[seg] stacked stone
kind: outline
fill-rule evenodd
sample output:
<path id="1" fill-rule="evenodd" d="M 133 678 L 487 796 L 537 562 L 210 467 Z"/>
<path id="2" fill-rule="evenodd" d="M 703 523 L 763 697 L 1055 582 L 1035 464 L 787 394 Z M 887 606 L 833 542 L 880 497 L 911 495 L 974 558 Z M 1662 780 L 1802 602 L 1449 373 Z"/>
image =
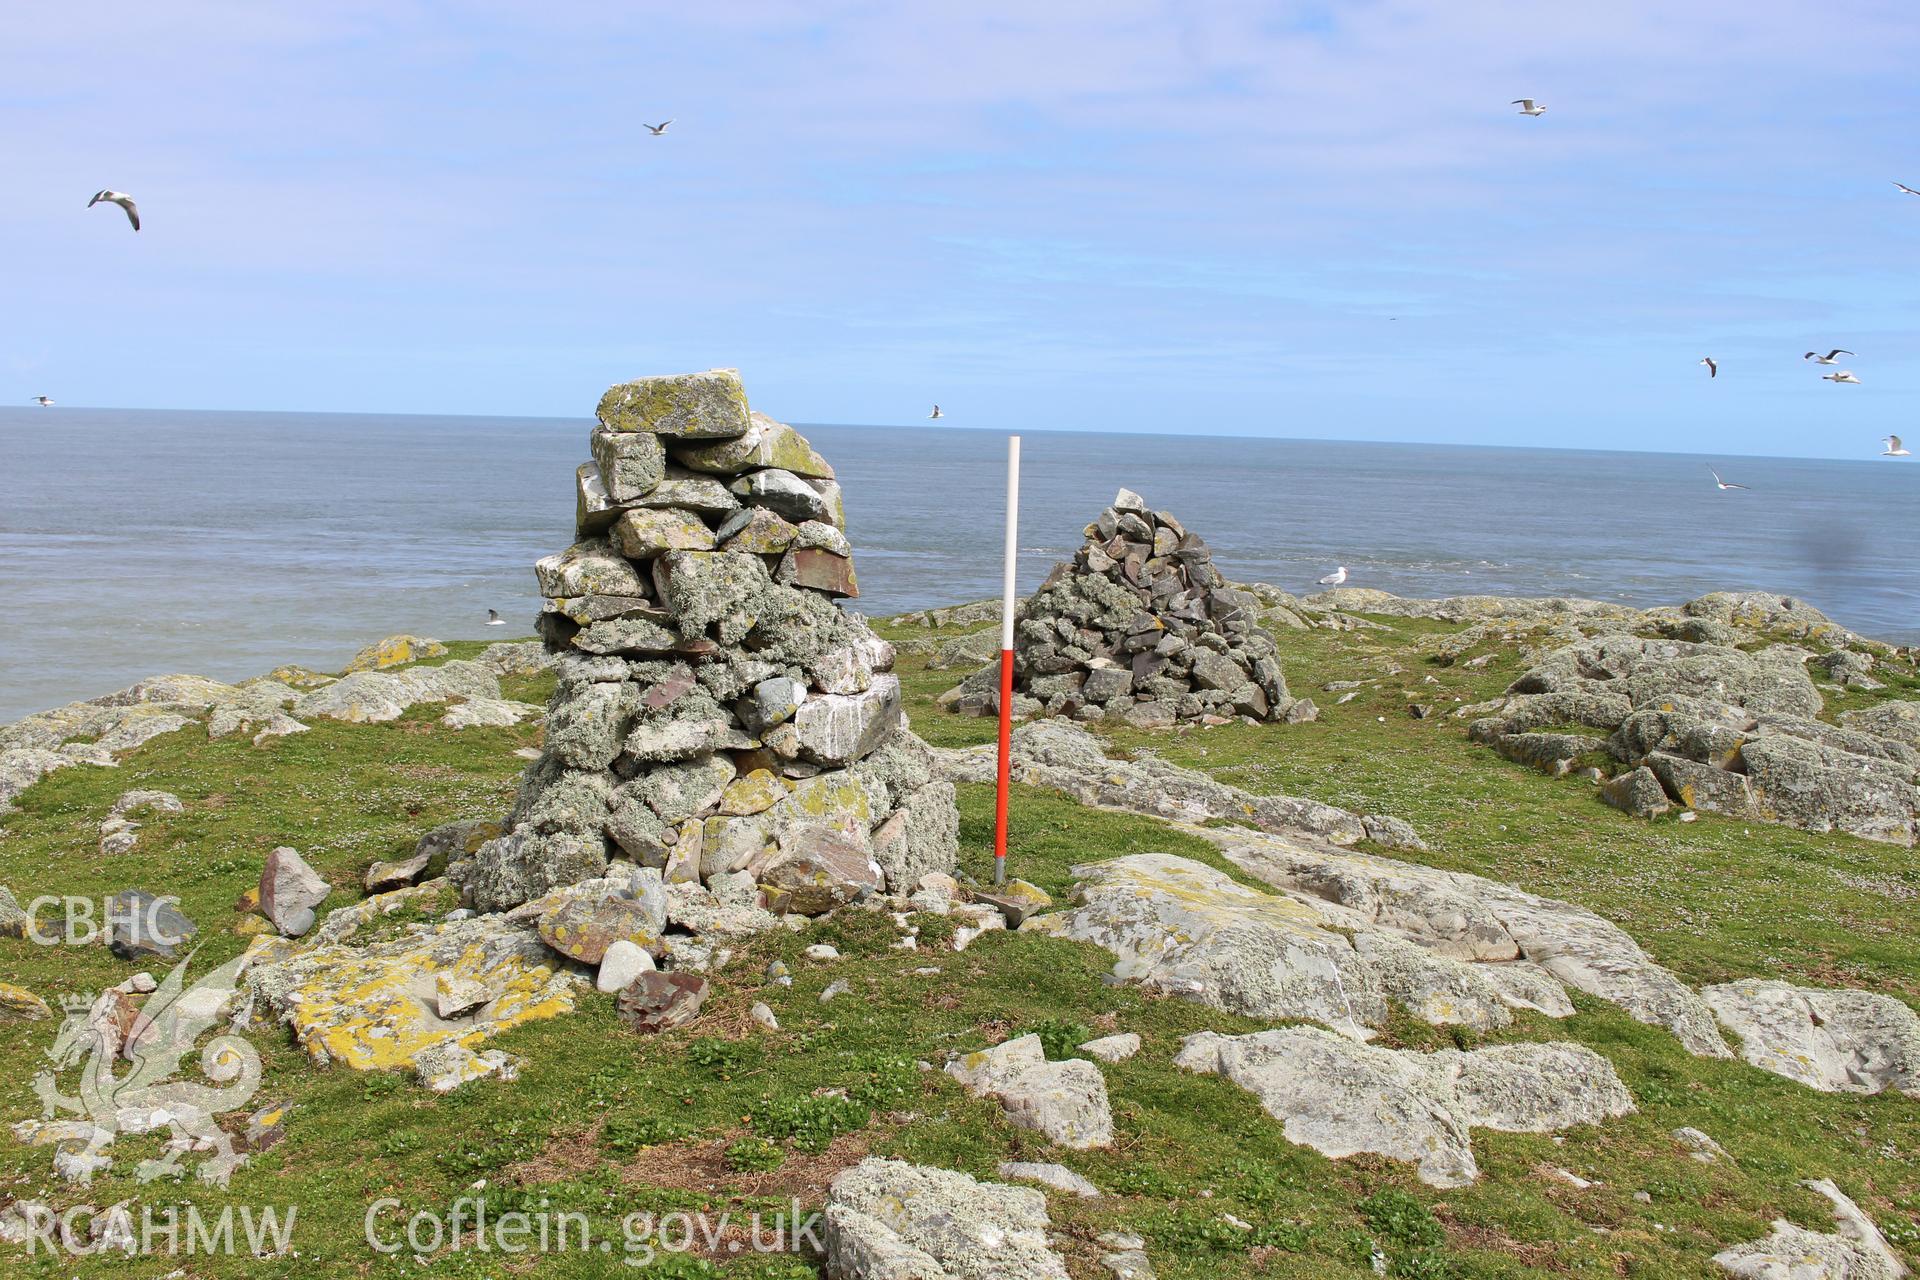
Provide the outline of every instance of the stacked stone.
<path id="1" fill-rule="evenodd" d="M 1289 695 L 1273 638 L 1257 625 L 1258 597 L 1231 587 L 1215 567 L 1207 544 L 1166 511 L 1154 511 L 1139 494 L 1122 488 L 1111 506 L 1084 530 L 1086 540 L 1071 562 L 1060 564 L 1017 614 L 1015 640 L 1016 711 L 1097 720 L 1113 715 L 1147 727 L 1239 715 L 1263 721 L 1283 718 L 1297 705 Z M 998 714 L 997 666 L 978 672 L 944 700 L 964 714 Z"/>
<path id="2" fill-rule="evenodd" d="M 558 888 L 610 875 L 610 861 L 657 869 L 668 885 L 702 886 L 736 903 L 745 894 L 772 911 L 814 914 L 873 892 L 911 893 L 922 874 L 952 869 L 958 840 L 952 784 L 933 779 L 929 748 L 906 729 L 892 648 L 835 603 L 858 592 L 834 471 L 796 430 L 751 411 L 735 370 L 702 373 L 648 378 L 612 387 L 600 401 L 589 461 L 577 473 L 577 542 L 535 566 L 544 606 L 539 631 L 557 658 L 544 752 L 524 778 L 505 832 L 452 870 L 470 904 L 484 911 L 510 908 Z"/>

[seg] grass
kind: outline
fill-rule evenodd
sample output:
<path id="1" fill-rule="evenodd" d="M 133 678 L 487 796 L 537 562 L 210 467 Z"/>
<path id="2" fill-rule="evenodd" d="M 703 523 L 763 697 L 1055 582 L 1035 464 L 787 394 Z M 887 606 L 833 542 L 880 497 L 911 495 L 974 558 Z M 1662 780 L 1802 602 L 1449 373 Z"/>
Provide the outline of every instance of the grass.
<path id="1" fill-rule="evenodd" d="M 87 1191 L 54 1180 L 48 1152 L 0 1139 L 0 1195 L 71 1204 L 299 1205 L 293 1258 L 20 1258 L 14 1274 L 234 1276 L 680 1276 L 786 1280 L 815 1274 L 797 1259 L 702 1251 L 635 1270 L 594 1251 L 515 1260 L 468 1250 L 376 1252 L 364 1239 L 367 1205 L 388 1197 L 405 1206 L 379 1219 L 382 1240 L 398 1238 L 405 1214 L 479 1196 L 495 1214 L 517 1208 L 575 1212 L 617 1245 L 628 1214 L 817 1207 L 833 1173 L 871 1151 L 992 1176 L 1003 1159 L 1058 1160 L 1109 1192 L 1101 1201 L 1050 1196 L 1058 1245 L 1079 1277 L 1100 1276 L 1098 1234 L 1135 1230 L 1168 1280 L 1372 1275 L 1376 1254 L 1392 1276 L 1708 1276 L 1714 1250 L 1761 1235 L 1781 1215 L 1825 1231 L 1831 1218 L 1799 1180 L 1832 1176 L 1902 1246 L 1920 1245 L 1920 1127 L 1914 1099 L 1817 1094 L 1742 1064 L 1692 1059 L 1668 1036 L 1584 996 L 1562 1023 L 1530 1015 L 1491 1038 L 1396 1018 L 1384 1040 L 1407 1048 L 1570 1037 L 1610 1057 L 1640 1105 L 1638 1114 L 1555 1138 L 1475 1132 L 1480 1182 L 1438 1193 L 1396 1163 L 1365 1156 L 1334 1162 L 1289 1142 L 1245 1091 L 1171 1066 L 1182 1037 L 1200 1029 L 1245 1033 L 1260 1024 L 1104 981 L 1111 958 L 1094 948 L 1026 934 L 986 934 L 966 950 L 895 951 L 886 917 L 854 913 L 752 940 L 715 976 L 703 1017 L 683 1030 L 645 1039 L 623 1029 L 608 997 L 586 993 L 576 1015 L 521 1027 L 495 1043 L 529 1060 L 522 1076 L 433 1097 L 405 1078 L 315 1068 L 273 1027 L 251 1035 L 267 1066 L 260 1099 L 293 1103 L 285 1140 L 249 1161 L 224 1192 L 187 1184 L 138 1187 L 129 1172 L 156 1140 L 123 1137 L 112 1169 Z M 1450 708 L 1496 695 L 1520 670 L 1510 652 L 1481 669 L 1431 665 L 1421 648 L 1443 625 L 1383 618 L 1393 631 L 1279 633 L 1290 684 L 1324 702 L 1318 723 L 1169 733 L 1111 731 L 1114 751 L 1151 751 L 1257 792 L 1288 793 L 1409 819 L 1433 846 L 1421 859 L 1576 901 L 1619 921 L 1661 962 L 1693 984 L 1757 974 L 1920 997 L 1920 869 L 1911 850 L 1722 819 L 1639 821 L 1601 805 L 1589 784 L 1545 778 L 1470 744 Z M 434 823 L 503 812 L 538 727 L 450 732 L 427 707 L 384 726 L 317 725 L 260 750 L 187 731 L 153 740 L 116 769 L 56 772 L 0 821 L 0 879 L 23 900 L 44 893 L 98 897 L 133 885 L 176 894 L 201 929 L 196 971 L 241 950 L 233 904 L 275 844 L 293 844 L 338 887 L 329 907 L 353 901 L 366 864 L 403 853 Z M 934 1070 L 947 1054 L 1033 1031 L 1056 1057 L 1083 1037 L 1137 1031 L 1143 1052 L 1106 1072 L 1119 1136 L 1110 1152 L 1058 1152 Z M 1012 869 L 1060 898 L 1077 863 L 1153 849 L 1193 857 L 1246 879 L 1205 845 L 1144 818 L 1090 811 L 1050 792 L 1016 790 Z M 98 948 L 45 948 L 0 938 L 0 977 L 47 997 L 96 990 L 133 970 Z M 912 654 L 900 666 L 916 731 L 943 746 L 991 740 L 992 723 L 943 715 L 931 700 L 963 673 L 926 671 Z M 50 1023 L 8 1023 L 0 1037 L 0 1117 L 37 1115 L 31 1080 L 54 1033 Z M 177 792 L 187 811 L 147 817 L 133 853 L 99 856 L 96 825 L 118 794 L 138 786 Z M 960 788 L 963 870 L 990 876 L 992 789 Z M 1698 1164 L 1668 1136 L 1683 1124 L 1705 1129 L 1738 1163 Z M 1366 681 L 1346 705 L 1316 691 L 1331 680 Z M 756 1000 L 772 1006 L 782 1029 L 764 1032 L 747 1015 Z M 545 679 L 509 681 L 509 696 L 544 701 Z M 811 942 L 832 942 L 843 958 L 818 965 L 800 954 Z M 791 968 L 792 987 L 766 985 L 761 975 L 776 958 Z M 1408 716 L 1413 699 L 1442 708 L 1434 720 Z M 1597 1184 L 1579 1190 L 1551 1170 L 1567 1169 Z M 827 1004 L 817 997 L 835 979 L 851 989 Z"/>

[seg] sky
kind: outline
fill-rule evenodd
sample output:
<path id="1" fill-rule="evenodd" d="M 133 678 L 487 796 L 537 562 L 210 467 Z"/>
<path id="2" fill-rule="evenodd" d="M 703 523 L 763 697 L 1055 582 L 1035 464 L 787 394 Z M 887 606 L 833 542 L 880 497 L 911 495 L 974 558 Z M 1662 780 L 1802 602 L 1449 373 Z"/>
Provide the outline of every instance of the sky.
<path id="1" fill-rule="evenodd" d="M 650 373 L 735 365 L 757 407 L 788 421 L 912 425 L 939 401 L 952 427 L 1258 435 L 1871 458 L 1920 383 L 1920 202 L 1891 184 L 1920 185 L 1920 25 L 1906 0 L 1616 0 L 1592 6 L 1498 0 L 877 2 L 740 0 L 715 5 L 344 2 L 302 6 L 175 0 L 16 7 L 0 76 L 0 399 L 98 406 L 586 416 L 607 384 Z M 1824 383 L 1801 352 L 1838 346 L 1861 386 Z M 100 186 L 134 194 L 144 229 L 86 200 Z M 1508 104 L 1525 95 L 1550 109 L 1529 119 Z"/>

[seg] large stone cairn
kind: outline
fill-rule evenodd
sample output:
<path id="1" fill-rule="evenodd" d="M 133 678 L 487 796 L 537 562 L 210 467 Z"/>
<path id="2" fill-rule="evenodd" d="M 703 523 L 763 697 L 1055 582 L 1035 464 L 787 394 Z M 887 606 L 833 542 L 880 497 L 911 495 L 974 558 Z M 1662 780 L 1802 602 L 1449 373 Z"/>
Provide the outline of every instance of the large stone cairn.
<path id="1" fill-rule="evenodd" d="M 1281 719 L 1292 706 L 1273 638 L 1257 625 L 1259 600 L 1231 586 L 1213 565 L 1209 547 L 1168 512 L 1152 510 L 1141 496 L 1125 488 L 1085 531 L 1086 541 L 1070 563 L 1061 563 L 1016 614 L 1014 684 L 1021 714 L 1041 712 L 1091 721 L 1114 715 L 1147 726 L 1238 715 L 1260 720 Z M 979 672 L 947 697 L 947 703 L 965 714 L 998 713 L 997 664 Z"/>
<path id="2" fill-rule="evenodd" d="M 922 874 L 952 869 L 958 836 L 953 787 L 932 777 L 930 750 L 906 728 L 892 648 L 835 603 L 858 592 L 834 470 L 792 428 L 751 411 L 736 371 L 714 370 L 617 384 L 602 397 L 590 443 L 593 460 L 577 470 L 577 543 L 534 566 L 544 602 L 539 631 L 557 659 L 544 751 L 525 775 L 504 833 L 452 870 L 470 905 L 485 911 L 511 908 L 555 889 L 612 874 L 706 887 L 717 901 L 751 900 L 773 911 L 815 914 L 875 892 L 911 893 Z"/>

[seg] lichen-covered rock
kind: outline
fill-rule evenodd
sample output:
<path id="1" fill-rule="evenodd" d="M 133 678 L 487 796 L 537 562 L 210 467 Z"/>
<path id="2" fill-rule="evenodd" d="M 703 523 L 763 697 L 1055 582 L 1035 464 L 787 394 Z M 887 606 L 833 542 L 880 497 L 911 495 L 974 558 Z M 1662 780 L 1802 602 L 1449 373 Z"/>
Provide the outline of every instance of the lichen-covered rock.
<path id="1" fill-rule="evenodd" d="M 44 1020 L 51 1017 L 51 1010 L 41 998 L 25 988 L 10 983 L 0 982 L 0 1022 L 11 1019 L 22 1020 Z"/>
<path id="2" fill-rule="evenodd" d="M 1769 1236 L 1715 1253 L 1713 1261 L 1727 1273 L 1750 1280 L 1899 1280 L 1909 1272 L 1872 1221 L 1830 1179 L 1807 1181 L 1803 1185 L 1830 1202 L 1837 1229 L 1831 1233 L 1814 1232 L 1783 1219 L 1774 1222 Z"/>
<path id="3" fill-rule="evenodd" d="M 436 640 L 399 633 L 385 638 L 362 649 L 343 669 L 345 673 L 377 670 L 445 655 L 448 651 L 445 645 Z"/>
<path id="4" fill-rule="evenodd" d="M 1204 1031 L 1187 1037 L 1175 1063 L 1188 1070 L 1217 1073 L 1255 1094 L 1268 1113 L 1283 1121 L 1285 1137 L 1335 1159 L 1366 1152 L 1415 1163 L 1420 1180 L 1442 1188 L 1468 1185 L 1479 1177 L 1468 1131 L 1475 1126 L 1511 1132 L 1548 1133 L 1633 1112 L 1633 1101 L 1610 1064 L 1591 1050 L 1576 1044 L 1510 1044 L 1472 1051 L 1424 1054 L 1365 1045 L 1321 1028 L 1301 1026 L 1234 1037 Z"/>
<path id="5" fill-rule="evenodd" d="M 303 695 L 291 708 L 296 717 L 324 717 L 355 723 L 376 723 L 396 719 L 414 705 L 463 698 L 500 699 L 501 692 L 496 674 L 479 664 L 468 660 L 454 660 L 437 666 L 354 672 L 332 684 Z"/>
<path id="6" fill-rule="evenodd" d="M 362 947 L 343 945 L 317 946 L 282 957 L 263 950 L 246 975 L 251 992 L 292 1030 L 297 1042 L 318 1065 L 334 1062 L 362 1071 L 413 1070 L 434 1091 L 445 1091 L 469 1080 L 491 1075 L 511 1077 L 520 1063 L 509 1055 L 478 1046 L 513 1026 L 566 1013 L 573 1008 L 579 979 L 563 968 L 527 925 L 494 914 L 433 926 L 420 926 L 405 936 Z M 441 978 L 469 980 L 485 990 L 487 1000 L 458 1021 L 443 1018 L 436 1009 Z"/>
<path id="7" fill-rule="evenodd" d="M 1824 1092 L 1874 1093 L 1892 1089 L 1920 1096 L 1920 1019 L 1907 1004 L 1890 996 L 1855 990 L 1798 987 L 1785 982 L 1753 979 L 1706 987 L 1701 994 L 1722 1022 L 1741 1039 L 1741 1057 L 1751 1064 Z"/>
<path id="8" fill-rule="evenodd" d="M 1217 781 L 1205 774 L 1145 755 L 1129 760 L 1108 759 L 1101 741 L 1078 724 L 1051 718 L 1015 727 L 1012 737 L 1014 779 L 1028 784 L 1063 792 L 1085 805 L 1185 822 L 1226 821 L 1249 824 L 1266 831 L 1309 835 L 1341 845 L 1351 845 L 1370 837 L 1368 822 L 1397 821 L 1364 817 L 1311 799 L 1255 795 Z M 992 782 L 996 767 L 995 746 L 987 746 L 943 754 L 943 772 L 954 781 Z M 1417 834 L 1402 825 L 1379 830 L 1399 841 L 1418 840 Z"/>
<path id="9" fill-rule="evenodd" d="M 837 1176 L 828 1190 L 823 1232 L 828 1274 L 839 1280 L 1069 1280 L 1065 1262 L 1048 1244 L 1049 1221 L 1043 1192 L 977 1180 L 960 1173 L 871 1157 Z"/>
<path id="10" fill-rule="evenodd" d="M 1038 1131 L 1056 1144 L 1075 1149 L 1103 1148 L 1113 1142 L 1113 1125 L 1104 1078 L 1095 1064 L 1079 1059 L 1051 1062 L 1046 1059 L 1039 1035 L 1029 1034 L 989 1048 L 960 1056 L 947 1065 L 946 1071 L 975 1095 L 995 1098 L 1015 1126 Z"/>
<path id="11" fill-rule="evenodd" d="M 1666 812 L 1672 807 L 1657 775 L 1649 768 L 1641 766 L 1631 772 L 1609 780 L 1602 788 L 1602 797 L 1609 804 L 1638 817 L 1651 818 Z"/>
<path id="12" fill-rule="evenodd" d="M 613 432 L 646 432 L 675 440 L 716 440 L 743 436 L 751 425 L 746 394 L 735 369 L 715 369 L 700 373 L 647 377 L 610 388 L 601 399 L 596 415 L 601 426 Z"/>

